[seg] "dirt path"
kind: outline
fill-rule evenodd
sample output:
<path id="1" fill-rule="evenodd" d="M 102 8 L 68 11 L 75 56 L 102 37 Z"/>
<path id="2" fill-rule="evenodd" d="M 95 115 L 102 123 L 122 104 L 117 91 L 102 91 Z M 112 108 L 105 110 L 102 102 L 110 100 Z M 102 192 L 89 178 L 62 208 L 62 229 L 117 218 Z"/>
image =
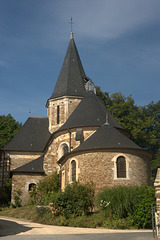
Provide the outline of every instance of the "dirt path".
<path id="1" fill-rule="evenodd" d="M 104 229 L 98 228 L 100 229 L 88 228 L 78 228 L 70 227 L 56 226 L 40 224 L 25 220 L 21 220 L 13 218 L 0 216 L 0 236 L 13 235 L 40 235 L 55 234 L 59 235 L 64 234 L 89 234 L 108 233 L 137 233 L 135 232 L 144 233 L 142 232 L 148 233 L 146 232 L 151 233 L 151 230 L 116 230 Z"/>

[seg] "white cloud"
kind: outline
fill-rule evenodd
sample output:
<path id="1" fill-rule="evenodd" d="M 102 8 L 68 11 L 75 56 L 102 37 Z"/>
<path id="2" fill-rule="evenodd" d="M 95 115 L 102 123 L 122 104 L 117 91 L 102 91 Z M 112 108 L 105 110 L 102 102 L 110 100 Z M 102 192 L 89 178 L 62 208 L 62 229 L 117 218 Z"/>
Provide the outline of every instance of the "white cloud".
<path id="1" fill-rule="evenodd" d="M 66 41 L 66 36 L 70 31 L 69 21 L 72 15 L 74 23 L 73 30 L 80 41 L 81 39 L 99 40 L 105 40 L 119 37 L 124 34 L 137 28 L 152 22 L 153 21 L 160 21 L 159 9 L 160 9 L 160 0 L 98 0 L 83 0 L 79 1 L 71 0 L 53 0 L 55 1 L 47 0 L 45 1 L 41 0 L 33 2 L 32 0 L 29 0 L 20 4 L 19 1 L 15 1 L 18 7 L 19 6 L 19 12 L 24 12 L 24 18 L 22 13 L 17 16 L 14 16 L 16 20 L 12 23 L 11 18 L 13 17 L 10 11 L 4 13 L 4 17 L 1 22 L 1 42 L 3 37 L 3 42 L 7 43 L 12 48 L 17 48 L 30 47 L 35 49 L 35 47 L 39 46 L 56 50 L 58 45 L 62 45 L 60 41 Z M 29 5 L 28 1 L 31 2 L 31 8 Z"/>
<path id="2" fill-rule="evenodd" d="M 71 0 L 66 2 L 67 1 L 60 1 L 60 4 L 57 4 L 58 8 L 54 14 L 56 14 L 58 20 L 62 22 L 68 18 L 72 15 L 75 22 L 73 27 L 78 34 L 79 35 L 86 37 L 99 39 L 104 38 L 113 38 L 118 37 L 122 34 L 133 29 L 149 22 L 154 21 L 160 20 L 159 12 L 160 6 L 160 1 L 156 0 L 136 0 L 132 1 L 126 0 L 99 0 L 101 1 L 93 0 L 87 0 L 75 1 Z"/>

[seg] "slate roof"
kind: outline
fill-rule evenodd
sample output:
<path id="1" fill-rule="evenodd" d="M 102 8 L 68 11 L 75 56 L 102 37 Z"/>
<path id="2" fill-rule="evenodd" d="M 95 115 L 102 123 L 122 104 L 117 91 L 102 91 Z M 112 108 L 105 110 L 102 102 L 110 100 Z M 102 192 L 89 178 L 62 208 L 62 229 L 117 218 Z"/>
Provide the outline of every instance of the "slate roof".
<path id="1" fill-rule="evenodd" d="M 64 96 L 82 96 L 82 98 L 85 94 L 85 90 L 83 78 L 84 78 L 85 74 L 79 55 L 77 49 L 73 36 L 73 33 L 71 33 L 71 36 L 69 44 L 62 68 L 59 75 L 55 88 L 50 98 L 51 99 Z"/>
<path id="2" fill-rule="evenodd" d="M 32 172 L 36 173 L 34 172 L 39 173 L 43 173 L 43 174 L 45 173 L 43 169 L 43 163 L 44 157 L 42 154 L 42 156 L 22 166 L 16 169 L 12 170 L 12 173 L 20 172 L 27 173 L 34 173 Z"/>
<path id="3" fill-rule="evenodd" d="M 39 152 L 43 152 L 44 149 L 51 135 L 48 129 L 49 123 L 49 121 L 47 117 L 29 117 L 22 127 L 21 127 L 19 131 L 11 141 L 11 142 L 7 144 L 4 148 L 4 150 L 12 151 L 25 151 L 30 152 L 34 151 Z"/>
<path id="4" fill-rule="evenodd" d="M 127 137 L 121 133 L 121 132 L 110 125 L 108 124 L 103 124 L 100 128 L 85 141 L 76 148 L 71 152 L 65 155 L 64 155 L 59 159 L 58 164 L 63 164 L 61 163 L 67 160 L 67 159 L 73 155 L 78 154 L 82 152 L 91 151 L 104 151 L 108 149 L 121 149 L 119 150 L 126 149 L 133 149 L 140 150 L 144 151 L 144 150 Z"/>
<path id="5" fill-rule="evenodd" d="M 123 129 L 122 126 L 119 125 L 105 107 L 100 101 L 93 91 L 88 91 L 85 96 L 74 111 L 73 112 L 64 124 L 59 130 L 62 130 L 70 128 L 77 127 L 97 126 L 99 127 L 103 125 L 106 121 L 106 113 L 108 116 L 108 120 L 111 126 L 118 128 Z"/>
<path id="6" fill-rule="evenodd" d="M 104 124 L 103 126 L 99 128 L 99 129 L 77 148 L 73 150 L 73 152 L 76 151 L 94 149 L 105 149 L 118 148 L 123 149 L 121 148 L 134 149 L 141 149 L 140 147 L 131 140 L 121 133 L 116 129 L 110 125 L 108 124 Z"/>

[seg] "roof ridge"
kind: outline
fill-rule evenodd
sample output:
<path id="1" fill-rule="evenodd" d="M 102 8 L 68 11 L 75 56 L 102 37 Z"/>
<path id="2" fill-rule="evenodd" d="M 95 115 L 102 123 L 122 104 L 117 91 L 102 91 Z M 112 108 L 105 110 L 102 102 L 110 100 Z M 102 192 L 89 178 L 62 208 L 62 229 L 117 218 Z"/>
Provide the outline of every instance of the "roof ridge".
<path id="1" fill-rule="evenodd" d="M 46 116 L 42 117 L 44 116 L 29 116 L 29 118 L 49 118 Z"/>

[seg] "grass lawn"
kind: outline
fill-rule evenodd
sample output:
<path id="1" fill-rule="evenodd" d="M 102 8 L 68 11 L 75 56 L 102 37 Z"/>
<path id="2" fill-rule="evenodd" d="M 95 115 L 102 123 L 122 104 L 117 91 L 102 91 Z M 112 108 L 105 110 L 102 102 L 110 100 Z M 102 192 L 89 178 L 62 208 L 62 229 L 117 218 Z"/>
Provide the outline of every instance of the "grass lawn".
<path id="1" fill-rule="evenodd" d="M 29 206 L 26 206 L 18 208 L 11 208 L 13 207 L 5 208 L 1 209 L 0 214 L 0 216 L 5 216 L 24 219 L 30 220 L 34 220 L 35 216 L 36 218 L 37 213 L 36 206 L 32 206 L 28 205 Z"/>
<path id="2" fill-rule="evenodd" d="M 61 226 L 79 227 L 94 228 L 101 227 L 111 229 L 135 229 L 135 226 L 132 225 L 132 221 L 130 218 L 122 219 L 118 219 L 114 220 L 109 218 L 107 219 L 102 212 L 90 214 L 89 215 L 75 216 L 71 215 L 67 218 L 63 216 L 54 216 L 48 208 L 39 208 L 38 209 L 36 205 L 29 205 L 17 208 L 8 207 L 10 208 L 5 208 L 1 209 L 0 214 L 0 216 L 5 216 L 17 218 L 21 219 L 25 219 L 40 223 Z"/>

